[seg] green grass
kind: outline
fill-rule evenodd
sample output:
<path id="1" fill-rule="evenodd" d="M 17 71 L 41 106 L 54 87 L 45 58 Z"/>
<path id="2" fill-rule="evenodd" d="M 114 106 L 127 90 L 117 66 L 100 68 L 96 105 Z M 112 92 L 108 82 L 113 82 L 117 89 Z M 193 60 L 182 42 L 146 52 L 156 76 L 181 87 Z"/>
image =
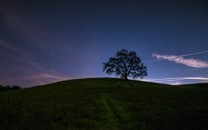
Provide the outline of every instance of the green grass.
<path id="1" fill-rule="evenodd" d="M 47 85 L 27 89 L 10 91 L 4 92 L 0 92 L 0 130 L 48 130 L 58 130 L 67 129 L 71 130 L 84 129 L 119 130 L 121 129 L 128 130 L 144 130 L 148 129 L 153 130 L 157 129 L 166 130 L 194 130 L 199 129 L 204 130 L 208 129 L 208 85 L 204 83 L 203 87 L 195 85 L 187 86 L 173 86 L 150 83 L 131 81 L 128 83 L 124 80 L 118 79 L 104 78 L 102 79 L 84 79 L 65 81 Z"/>

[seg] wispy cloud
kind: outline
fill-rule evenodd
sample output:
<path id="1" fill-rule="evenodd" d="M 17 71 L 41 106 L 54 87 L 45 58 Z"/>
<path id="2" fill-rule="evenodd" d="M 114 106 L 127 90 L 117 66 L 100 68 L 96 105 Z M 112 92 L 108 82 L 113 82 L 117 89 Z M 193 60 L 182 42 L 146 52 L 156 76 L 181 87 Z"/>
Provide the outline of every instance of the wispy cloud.
<path id="1" fill-rule="evenodd" d="M 19 85 L 23 87 L 28 87 L 45 84 L 59 81 L 64 80 L 71 79 L 71 77 L 57 72 L 56 70 L 52 70 L 48 68 L 46 68 L 42 65 L 35 61 L 32 55 L 29 54 L 20 48 L 13 45 L 1 39 L 0 40 L 0 49 L 4 51 L 0 51 L 0 59 L 1 57 L 0 64 L 0 84 L 3 85 L 8 85 L 6 84 L 13 85 Z"/>
<path id="2" fill-rule="evenodd" d="M 30 75 L 21 77 L 20 80 L 22 80 L 22 82 L 27 86 L 31 86 L 29 87 L 36 85 L 40 85 L 56 82 L 66 80 L 73 79 L 69 76 L 64 75 L 57 73 L 59 72 L 52 71 L 54 72 L 42 72 L 34 73 Z"/>
<path id="3" fill-rule="evenodd" d="M 181 57 L 192 56 L 202 54 L 208 53 L 208 50 L 204 50 L 206 51 L 194 52 L 196 53 L 191 53 L 180 55 L 178 56 Z M 154 60 L 150 60 L 144 61 L 144 63 L 155 62 L 160 61 L 165 59 L 156 59 Z M 152 56 L 155 55 L 154 53 Z"/>
<path id="4" fill-rule="evenodd" d="M 167 55 L 153 54 L 152 57 L 154 57 L 158 59 L 161 59 L 176 62 L 174 63 L 179 63 L 190 67 L 197 68 L 207 68 L 208 66 L 208 62 L 196 59 L 190 58 L 191 59 L 185 58 L 183 56 Z M 191 55 L 195 55 L 193 54 L 188 54 Z"/>
<path id="5" fill-rule="evenodd" d="M 48 71 L 46 72 L 35 72 L 30 74 L 22 75 L 18 77 L 1 78 L 0 83 L 0 84 L 7 85 L 7 84 L 12 85 L 19 85 L 24 88 L 29 87 L 40 85 L 42 85 L 55 82 L 66 80 L 73 79 L 69 76 L 63 75 L 53 71 L 53 72 Z"/>
<path id="6" fill-rule="evenodd" d="M 187 81 L 202 82 L 208 82 L 208 77 L 171 77 L 169 78 L 163 78 L 149 79 L 144 79 L 144 81 L 154 82 L 161 83 L 165 83 L 173 85 L 177 85 L 187 83 L 184 81 L 189 80 Z"/>
<path id="7" fill-rule="evenodd" d="M 173 77 L 171 78 L 163 78 L 155 79 L 151 79 L 151 81 L 173 81 L 186 80 L 197 80 L 204 81 L 208 81 L 208 77 Z"/>
<path id="8" fill-rule="evenodd" d="M 0 50 L 0 55 L 3 55 L 12 56 L 12 55 L 16 57 L 18 56 L 19 57 L 31 58 L 31 55 L 27 53 L 21 49 L 15 46 L 8 42 L 1 39 L 0 40 L 0 46 L 1 52 Z"/>

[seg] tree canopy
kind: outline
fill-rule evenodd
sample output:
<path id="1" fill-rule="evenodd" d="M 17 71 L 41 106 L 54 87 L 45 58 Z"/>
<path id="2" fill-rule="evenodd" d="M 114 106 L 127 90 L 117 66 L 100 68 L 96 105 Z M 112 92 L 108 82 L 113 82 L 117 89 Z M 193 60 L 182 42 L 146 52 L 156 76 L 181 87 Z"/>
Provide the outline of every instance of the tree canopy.
<path id="1" fill-rule="evenodd" d="M 103 63 L 103 71 L 104 71 L 108 74 L 114 74 L 121 77 L 121 78 L 128 79 L 128 77 L 136 78 L 140 77 L 141 78 L 145 78 L 143 77 L 147 76 L 147 68 L 141 61 L 140 57 L 137 56 L 136 52 L 132 51 L 129 51 L 125 49 L 118 50 L 114 57 L 110 57 L 108 61 Z"/>
<path id="2" fill-rule="evenodd" d="M 4 86 L 0 85 L 0 91 L 4 91 L 17 89 L 21 89 L 21 87 L 16 85 L 12 86 L 8 85 Z"/>

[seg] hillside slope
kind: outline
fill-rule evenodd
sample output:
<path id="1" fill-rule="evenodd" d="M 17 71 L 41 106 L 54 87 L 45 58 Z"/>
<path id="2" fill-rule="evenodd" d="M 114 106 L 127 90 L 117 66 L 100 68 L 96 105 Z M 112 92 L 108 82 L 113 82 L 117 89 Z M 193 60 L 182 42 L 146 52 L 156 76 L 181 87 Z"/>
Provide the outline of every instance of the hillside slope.
<path id="1" fill-rule="evenodd" d="M 52 130 L 59 129 L 110 129 L 116 130 L 123 129 L 158 129 L 171 130 L 179 129 L 183 130 L 186 129 L 190 130 L 201 129 L 208 129 L 207 119 L 208 121 L 208 87 L 197 87 L 193 86 L 189 87 L 172 86 L 150 83 L 135 81 L 129 81 L 129 83 L 124 80 L 118 79 L 105 78 L 101 79 L 86 79 L 72 80 L 55 83 L 32 88 L 12 91 L 0 93 L 0 129 L 20 129 L 18 130 L 27 129 L 48 129 Z"/>

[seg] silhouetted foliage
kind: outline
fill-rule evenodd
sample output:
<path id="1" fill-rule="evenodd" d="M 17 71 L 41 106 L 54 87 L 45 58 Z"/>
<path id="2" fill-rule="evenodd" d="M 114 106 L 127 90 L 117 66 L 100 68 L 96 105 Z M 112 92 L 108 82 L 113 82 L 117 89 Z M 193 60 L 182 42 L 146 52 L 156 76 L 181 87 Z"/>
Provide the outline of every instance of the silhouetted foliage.
<path id="1" fill-rule="evenodd" d="M 21 89 L 21 87 L 16 85 L 11 88 L 13 89 Z"/>
<path id="2" fill-rule="evenodd" d="M 17 89 L 21 89 L 21 87 L 16 85 L 12 86 L 12 87 L 9 85 L 4 86 L 0 85 L 0 91 L 4 91 Z"/>
<path id="3" fill-rule="evenodd" d="M 11 89 L 11 86 L 9 85 L 7 85 L 3 88 L 7 89 Z"/>
<path id="4" fill-rule="evenodd" d="M 128 77 L 136 78 L 140 77 L 141 78 L 145 78 L 143 77 L 147 76 L 147 68 L 141 61 L 140 57 L 137 56 L 136 52 L 132 51 L 129 51 L 125 49 L 122 49 L 116 53 L 114 57 L 110 57 L 108 61 L 103 63 L 103 71 L 104 71 L 108 74 L 116 73 L 114 74 L 121 77 L 121 78 L 128 79 Z"/>

